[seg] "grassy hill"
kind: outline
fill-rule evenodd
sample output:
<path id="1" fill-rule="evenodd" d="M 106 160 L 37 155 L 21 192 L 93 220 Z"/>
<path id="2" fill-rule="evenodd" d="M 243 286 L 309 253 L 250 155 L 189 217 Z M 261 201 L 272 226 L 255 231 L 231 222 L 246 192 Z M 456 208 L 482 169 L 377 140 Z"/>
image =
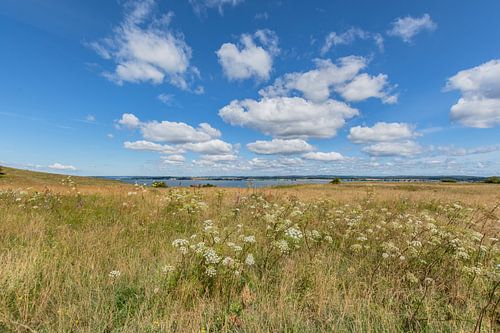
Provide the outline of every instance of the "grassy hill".
<path id="1" fill-rule="evenodd" d="M 67 179 L 68 175 L 57 174 L 18 169 L 0 166 L 0 187 L 10 187 L 14 186 L 19 187 L 32 187 L 36 188 L 45 187 L 54 187 L 56 188 L 62 185 L 63 180 Z M 117 181 L 110 180 L 93 177 L 71 176 L 72 179 L 80 185 L 87 187 L 127 186 L 127 185 Z"/>

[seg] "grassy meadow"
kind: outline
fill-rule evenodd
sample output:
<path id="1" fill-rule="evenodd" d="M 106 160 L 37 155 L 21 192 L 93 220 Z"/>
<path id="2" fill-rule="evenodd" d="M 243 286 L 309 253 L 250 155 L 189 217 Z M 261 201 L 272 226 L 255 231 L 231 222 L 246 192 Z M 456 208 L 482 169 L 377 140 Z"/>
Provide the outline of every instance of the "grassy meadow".
<path id="1" fill-rule="evenodd" d="M 0 332 L 487 332 L 500 332 L 500 261 L 499 236 L 500 184 L 431 184 L 361 183 L 326 185 L 310 185 L 263 189 L 177 188 L 156 189 L 91 178 L 54 175 L 4 168 L 0 180 Z"/>

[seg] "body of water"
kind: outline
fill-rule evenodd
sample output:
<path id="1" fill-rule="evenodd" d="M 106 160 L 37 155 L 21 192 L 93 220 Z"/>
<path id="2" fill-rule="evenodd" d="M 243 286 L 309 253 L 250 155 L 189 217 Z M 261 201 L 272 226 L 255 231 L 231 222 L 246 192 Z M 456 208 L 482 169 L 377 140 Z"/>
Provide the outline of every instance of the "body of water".
<path id="1" fill-rule="evenodd" d="M 164 181 L 168 186 L 181 187 L 199 186 L 209 184 L 219 187 L 253 188 L 307 184 L 325 184 L 331 181 L 335 176 L 306 176 L 272 177 L 208 177 L 201 179 L 186 177 L 163 177 L 127 176 L 109 176 L 104 178 L 116 180 L 133 184 L 148 185 L 156 181 Z M 452 179 L 457 182 L 480 182 L 484 180 L 484 177 L 466 176 L 403 176 L 381 177 L 340 176 L 342 182 L 376 181 L 381 182 L 440 182 L 444 179 Z"/>
<path id="2" fill-rule="evenodd" d="M 160 178 L 156 179 L 147 177 L 148 178 L 132 177 L 106 177 L 112 179 L 134 184 L 144 185 L 145 184 L 149 186 L 153 181 L 163 181 L 169 186 L 178 186 L 182 187 L 199 186 L 207 184 L 211 184 L 220 187 L 253 188 L 280 186 L 304 184 L 327 184 L 331 179 L 250 179 L 174 179 L 164 179 Z"/>

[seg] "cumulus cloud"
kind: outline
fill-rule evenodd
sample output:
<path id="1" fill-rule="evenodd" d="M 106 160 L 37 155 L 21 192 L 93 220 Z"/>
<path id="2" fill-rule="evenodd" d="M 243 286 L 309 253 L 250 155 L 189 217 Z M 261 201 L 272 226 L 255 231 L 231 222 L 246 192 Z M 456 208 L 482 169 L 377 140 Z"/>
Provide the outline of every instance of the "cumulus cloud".
<path id="1" fill-rule="evenodd" d="M 440 154 L 451 156 L 465 156 L 470 155 L 485 154 L 500 151 L 500 144 L 495 145 L 483 146 L 468 148 L 463 148 L 452 146 L 439 146 L 432 150 L 434 150 Z"/>
<path id="2" fill-rule="evenodd" d="M 409 16 L 402 18 L 397 18 L 392 24 L 392 29 L 388 31 L 388 35 L 395 36 L 402 38 L 402 40 L 408 43 L 411 42 L 413 37 L 419 33 L 426 30 L 431 32 L 437 28 L 437 23 L 433 22 L 429 14 L 425 14 L 421 17 L 413 17 Z"/>
<path id="3" fill-rule="evenodd" d="M 308 152 L 310 153 L 303 154 L 302 157 L 309 160 L 324 161 L 340 161 L 346 159 L 340 153 L 336 152 Z"/>
<path id="4" fill-rule="evenodd" d="M 371 76 L 365 73 L 364 73 L 357 76 L 350 82 L 342 86 L 337 87 L 336 90 L 346 100 L 354 102 L 365 100 L 372 97 L 380 99 L 383 103 L 389 104 L 393 104 L 397 102 L 397 96 L 388 94 L 385 90 L 388 85 L 388 76 L 385 74 L 379 74 L 375 76 Z"/>
<path id="5" fill-rule="evenodd" d="M 363 148 L 363 151 L 367 153 L 371 156 L 389 157 L 390 156 L 413 157 L 421 153 L 423 149 L 419 144 L 410 140 L 400 142 L 382 142 L 370 145 Z"/>
<path id="6" fill-rule="evenodd" d="M 117 122 L 122 126 L 131 129 L 139 129 L 142 135 L 145 140 L 132 141 L 125 141 L 123 146 L 127 149 L 145 151 L 150 151 L 170 155 L 161 157 L 163 164 L 176 165 L 181 164 L 186 160 L 182 154 L 186 152 L 194 152 L 202 155 L 202 160 L 211 162 L 220 161 L 228 161 L 236 156 L 239 145 L 234 145 L 226 142 L 219 139 L 221 132 L 210 125 L 206 123 L 201 123 L 196 128 L 185 123 L 180 122 L 160 121 L 148 121 L 144 122 L 132 114 L 123 114 L 121 119 Z M 161 144 L 165 142 L 170 144 Z"/>
<path id="7" fill-rule="evenodd" d="M 133 114 L 125 113 L 124 115 L 123 113 L 121 119 L 118 120 L 118 124 L 127 128 L 132 129 L 139 127 L 140 123 L 140 120 Z"/>
<path id="8" fill-rule="evenodd" d="M 57 162 L 48 166 L 49 169 L 60 170 L 70 170 L 74 171 L 78 169 L 72 165 L 65 165 Z"/>
<path id="9" fill-rule="evenodd" d="M 204 123 L 200 124 L 198 128 L 195 128 L 183 122 L 157 121 L 149 121 L 141 124 L 140 128 L 143 135 L 146 140 L 161 142 L 178 143 L 183 143 L 202 142 L 211 140 L 220 137 L 221 133 L 216 129 L 212 128 L 209 124 Z"/>
<path id="10" fill-rule="evenodd" d="M 230 153 L 226 154 L 206 155 L 202 155 L 200 159 L 195 161 L 196 163 L 203 164 L 212 164 L 218 162 L 230 162 L 235 161 L 238 159 L 237 155 Z"/>
<path id="11" fill-rule="evenodd" d="M 182 148 L 170 146 L 171 145 L 164 145 L 144 140 L 141 140 L 132 142 L 128 141 L 124 142 L 124 147 L 127 149 L 133 150 L 152 151 L 164 153 L 174 153 L 183 152 Z"/>
<path id="12" fill-rule="evenodd" d="M 322 103 L 318 104 L 299 97 L 265 97 L 260 100 L 247 99 L 239 101 L 235 100 L 228 105 L 219 110 L 219 114 L 224 121 L 234 126 L 239 126 L 253 128 L 267 135 L 279 138 L 306 138 L 310 137 L 327 138 L 335 136 L 338 129 L 344 126 L 346 120 L 358 115 L 358 110 L 352 108 L 345 103 L 333 100 L 328 100 Z"/>
<path id="13" fill-rule="evenodd" d="M 156 4 L 155 0 L 148 0 L 144 1 L 131 1 L 126 4 L 126 14 L 121 24 L 114 28 L 112 36 L 86 44 L 104 59 L 113 61 L 116 66 L 114 70 L 102 73 L 106 78 L 118 84 L 125 82 L 149 82 L 155 84 L 159 84 L 166 81 L 183 89 L 189 89 L 186 78 L 188 74 L 196 75 L 197 70 L 190 67 L 191 49 L 185 42 L 182 35 L 169 30 L 169 25 L 173 16 L 171 12 L 159 17 L 153 15 Z"/>
<path id="14" fill-rule="evenodd" d="M 199 15 L 204 13 L 208 9 L 217 9 L 220 15 L 223 15 L 223 10 L 224 6 L 230 6 L 234 7 L 244 2 L 244 0 L 189 0 L 189 2 L 193 8 L 194 11 Z"/>
<path id="15" fill-rule="evenodd" d="M 291 154 L 302 153 L 311 151 L 315 148 L 305 141 L 300 139 L 291 139 L 287 140 L 279 139 L 274 139 L 270 141 L 264 141 L 260 140 L 247 144 L 247 148 L 251 151 L 258 154 L 263 154 L 267 155 L 276 154 Z"/>
<path id="16" fill-rule="evenodd" d="M 194 152 L 203 154 L 220 155 L 232 153 L 234 149 L 233 145 L 218 139 L 203 142 L 189 143 L 183 144 L 181 147 L 187 150 Z"/>
<path id="17" fill-rule="evenodd" d="M 371 76 L 365 73 L 359 72 L 368 66 L 368 58 L 357 56 L 348 56 L 339 59 L 336 65 L 329 60 L 315 59 L 316 68 L 306 72 L 299 72 L 289 73 L 281 78 L 277 79 L 273 85 L 262 89 L 259 93 L 263 96 L 282 96 L 294 91 L 302 93 L 304 97 L 318 103 L 322 102 L 328 99 L 332 92 L 338 92 L 346 101 L 361 101 L 372 97 L 381 99 L 385 103 L 393 103 L 397 102 L 397 96 L 389 93 L 394 88 L 389 85 L 387 75 L 381 74 L 375 76 Z"/>
<path id="18" fill-rule="evenodd" d="M 216 53 L 219 61 L 223 69 L 224 75 L 231 80 L 240 80 L 252 78 L 259 80 L 267 80 L 271 72 L 273 63 L 273 57 L 279 52 L 278 43 L 278 39 L 275 33 L 270 30 L 258 30 L 253 35 L 245 34 L 241 36 L 239 45 L 231 43 L 224 43 Z"/>
<path id="19" fill-rule="evenodd" d="M 162 156 L 161 159 L 164 164 L 182 164 L 185 162 L 185 158 L 183 155 L 176 154 L 172 155 Z"/>
<path id="20" fill-rule="evenodd" d="M 472 68 L 460 71 L 455 75 L 448 79 L 445 90 L 459 90 L 462 95 L 458 102 L 452 106 L 450 115 L 452 120 L 457 121 L 464 125 L 469 127 L 484 128 L 494 127 L 500 125 L 500 59 L 495 59 Z"/>
<path id="21" fill-rule="evenodd" d="M 355 143 L 366 143 L 381 142 L 394 141 L 408 139 L 418 136 L 412 125 L 405 123 L 392 123 L 378 122 L 372 127 L 364 127 L 360 126 L 352 127 L 348 136 L 349 140 Z"/>
<path id="22" fill-rule="evenodd" d="M 384 40 L 381 34 L 368 32 L 360 28 L 355 27 L 351 27 L 351 28 L 341 33 L 331 32 L 326 36 L 325 41 L 321 49 L 321 54 L 323 55 L 327 53 L 332 47 L 339 45 L 345 45 L 353 43 L 356 39 L 360 39 L 364 40 L 371 39 L 375 42 L 380 51 L 383 51 L 384 46 L 383 45 Z"/>

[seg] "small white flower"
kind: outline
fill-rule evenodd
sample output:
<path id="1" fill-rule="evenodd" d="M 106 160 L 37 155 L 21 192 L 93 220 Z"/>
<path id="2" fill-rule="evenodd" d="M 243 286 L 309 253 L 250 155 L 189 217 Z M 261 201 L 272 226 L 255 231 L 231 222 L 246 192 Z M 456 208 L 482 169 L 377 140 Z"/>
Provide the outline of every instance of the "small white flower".
<path id="1" fill-rule="evenodd" d="M 329 243 L 331 244 L 333 242 L 333 238 L 330 236 L 328 235 L 324 237 L 324 240 Z"/>
<path id="2" fill-rule="evenodd" d="M 389 254 L 387 253 L 383 253 L 382 256 L 385 260 L 386 259 L 389 257 Z"/>
<path id="3" fill-rule="evenodd" d="M 255 237 L 253 235 L 249 235 L 249 236 L 244 237 L 244 239 L 243 239 L 245 243 L 255 243 L 256 241 Z"/>
<path id="4" fill-rule="evenodd" d="M 255 262 L 254 258 L 252 254 L 248 254 L 245 260 L 245 263 L 250 266 L 254 265 L 255 263 Z"/>
<path id="5" fill-rule="evenodd" d="M 221 259 L 213 249 L 210 248 L 206 250 L 204 254 L 205 262 L 209 264 L 215 264 L 219 263 Z"/>
<path id="6" fill-rule="evenodd" d="M 172 243 L 173 246 L 178 248 L 188 246 L 189 242 L 188 240 L 182 239 L 175 239 Z"/>
<path id="7" fill-rule="evenodd" d="M 114 278 L 118 278 L 121 274 L 122 273 L 118 270 L 112 270 L 108 275 L 109 277 Z"/>
<path id="8" fill-rule="evenodd" d="M 166 275 L 174 271 L 175 269 L 175 267 L 170 265 L 166 265 L 162 267 L 162 273 Z"/>
<path id="9" fill-rule="evenodd" d="M 284 240 L 277 240 L 275 244 L 276 246 L 282 254 L 288 253 L 290 250 L 289 245 L 287 241 L 283 239 Z"/>
<path id="10" fill-rule="evenodd" d="M 206 275 L 210 277 L 214 277 L 217 273 L 216 269 L 212 266 L 210 266 L 206 268 L 205 273 Z"/>

